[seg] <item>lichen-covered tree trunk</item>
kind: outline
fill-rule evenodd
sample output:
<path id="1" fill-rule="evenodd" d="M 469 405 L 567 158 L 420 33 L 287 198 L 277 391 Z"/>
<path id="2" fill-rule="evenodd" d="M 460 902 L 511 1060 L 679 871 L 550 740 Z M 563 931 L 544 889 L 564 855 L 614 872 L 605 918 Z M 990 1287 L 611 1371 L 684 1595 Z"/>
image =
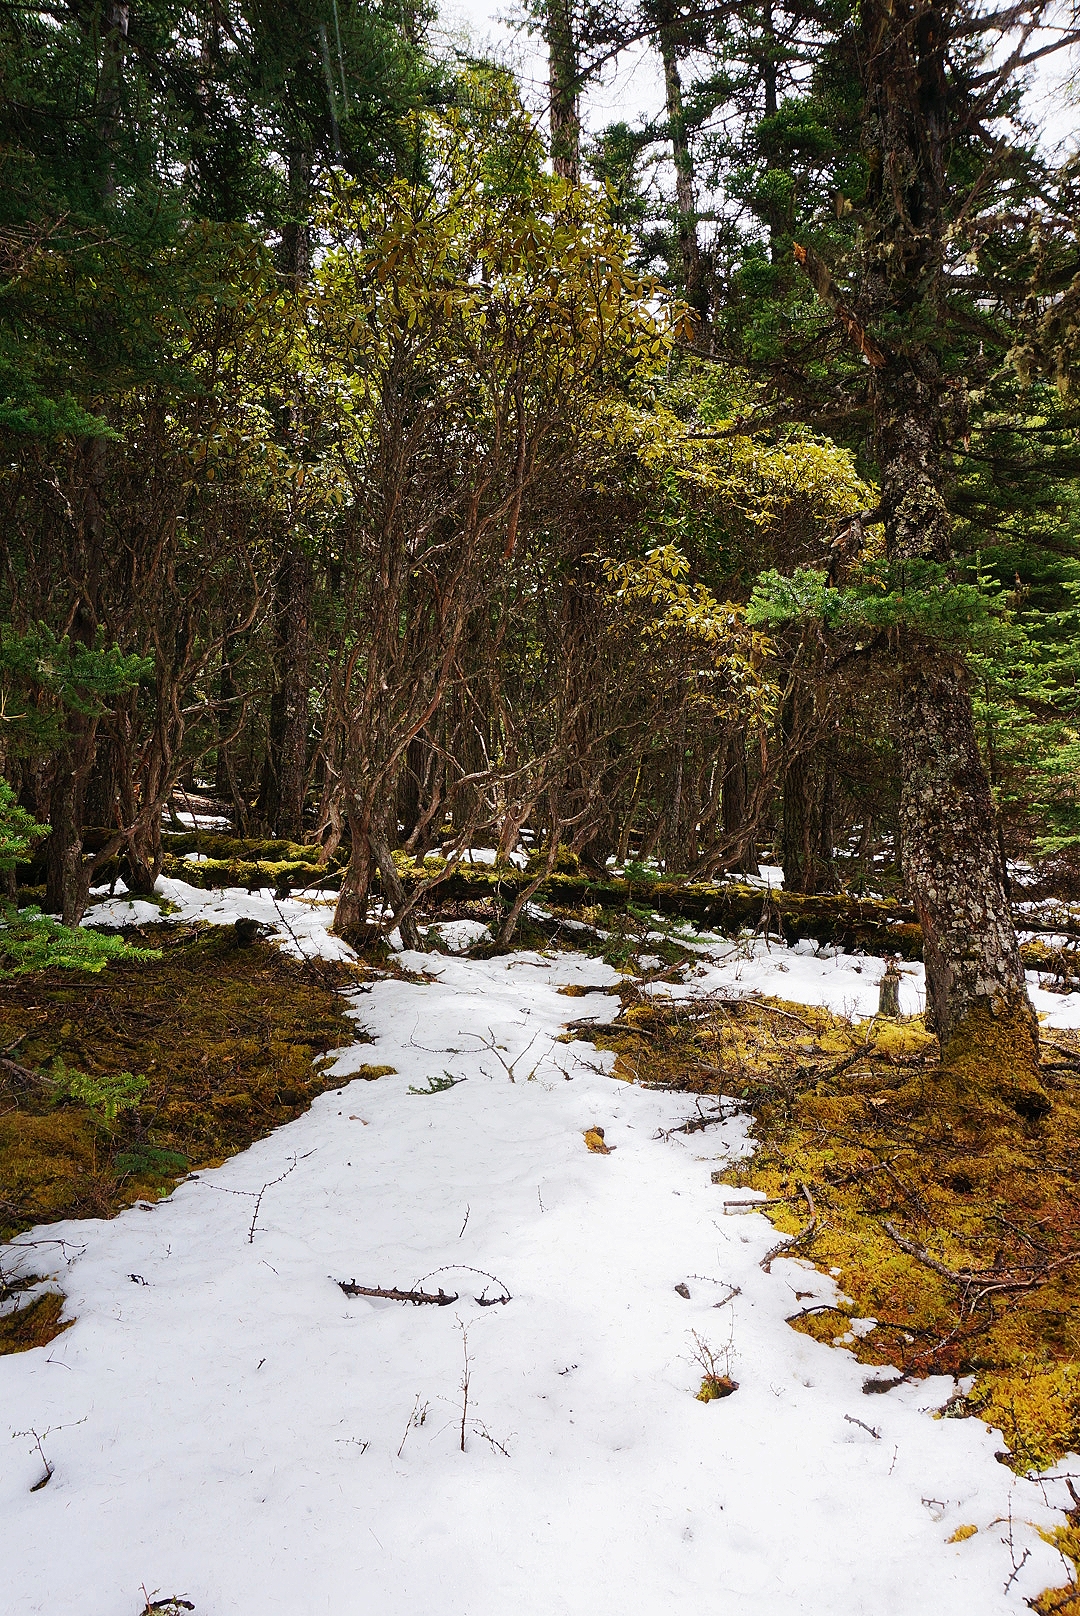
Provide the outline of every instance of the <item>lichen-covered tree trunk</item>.
<path id="1" fill-rule="evenodd" d="M 965 1084 L 987 1094 L 996 1093 L 1028 1115 L 1047 1108 L 1038 1076 L 1037 1025 L 1026 991 L 988 778 L 979 751 L 965 670 L 957 654 L 907 628 L 898 629 L 900 742 L 902 773 L 900 824 L 904 881 L 923 928 L 928 1006 L 941 1041 L 943 1066 Z M 945 562 L 951 551 L 951 521 L 941 489 L 936 376 L 928 366 L 920 373 L 896 359 L 877 384 L 878 433 L 882 462 L 882 501 L 890 559 Z"/>
<path id="2" fill-rule="evenodd" d="M 978 750 L 965 671 L 957 659 L 933 645 L 910 640 L 904 647 L 900 701 L 902 749 L 901 843 L 905 880 L 922 924 L 928 1000 L 941 1041 L 944 1064 L 994 1087 L 1000 1077 L 1006 1090 L 1022 1096 L 1036 1063 L 1035 1026 L 1008 901 L 989 782 Z"/>

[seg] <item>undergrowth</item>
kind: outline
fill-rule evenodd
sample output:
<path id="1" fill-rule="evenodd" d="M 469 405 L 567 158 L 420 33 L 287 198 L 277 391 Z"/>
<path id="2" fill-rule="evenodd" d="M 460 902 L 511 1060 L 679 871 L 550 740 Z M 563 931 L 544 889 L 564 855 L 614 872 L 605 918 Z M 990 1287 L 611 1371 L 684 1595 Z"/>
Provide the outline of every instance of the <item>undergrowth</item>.
<path id="1" fill-rule="evenodd" d="M 17 910 L 11 905 L 0 905 L 0 980 L 54 968 L 100 973 L 110 961 L 149 961 L 158 957 L 156 950 L 130 946 L 122 937 L 83 928 L 70 928 L 36 908 Z"/>

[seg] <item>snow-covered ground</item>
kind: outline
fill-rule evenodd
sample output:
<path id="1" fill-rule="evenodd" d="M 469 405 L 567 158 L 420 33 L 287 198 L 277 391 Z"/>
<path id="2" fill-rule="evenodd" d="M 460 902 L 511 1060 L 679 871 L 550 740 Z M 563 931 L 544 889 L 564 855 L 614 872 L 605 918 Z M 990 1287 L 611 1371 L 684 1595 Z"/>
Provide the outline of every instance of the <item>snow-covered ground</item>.
<path id="1" fill-rule="evenodd" d="M 717 1611 L 723 1616 L 998 1616 L 1065 1576 L 1037 1528 L 1057 1523 L 1054 1490 L 1018 1478 L 994 1459 L 1002 1438 L 975 1420 L 934 1420 L 955 1385 L 944 1378 L 863 1396 L 871 1369 L 788 1328 L 786 1317 L 843 1287 L 797 1260 L 758 1266 L 778 1235 L 763 1216 L 723 1213 L 740 1192 L 711 1183 L 713 1170 L 748 1149 L 741 1117 L 693 1134 L 660 1135 L 696 1112 L 694 1099 L 616 1083 L 591 1044 L 557 1042 L 567 1019 L 616 1013 L 614 995 L 561 996 L 559 986 L 616 986 L 616 971 L 583 955 L 520 953 L 487 961 L 403 954 L 435 981 L 380 980 L 354 996 L 356 1018 L 375 1038 L 335 1057 L 340 1084 L 304 1115 L 217 1170 L 194 1175 L 157 1206 L 31 1231 L 3 1254 L 4 1265 L 56 1273 L 77 1323 L 46 1349 L 0 1359 L 0 1500 L 6 1548 L 0 1591 L 2 1616 L 137 1616 L 143 1596 L 183 1595 L 201 1616 L 518 1616 L 662 1616 Z M 859 1007 L 875 998 L 880 962 L 779 949 L 701 965 L 733 988 Z M 183 912 L 225 919 L 244 911 L 275 925 L 268 898 L 205 893 L 161 883 Z M 276 921 L 285 944 L 321 951 L 330 910 L 288 899 Z M 344 1295 L 341 1281 L 457 1293 L 445 1308 Z M 694 1398 L 703 1374 L 696 1336 L 739 1384 L 735 1395 L 705 1405 Z M 372 1082 L 350 1076 L 370 1061 L 394 1065 L 397 1074 Z M 613 1153 L 591 1154 L 582 1134 L 598 1124 Z M 32 1492 L 44 1472 L 37 1437 L 54 1475 Z"/>

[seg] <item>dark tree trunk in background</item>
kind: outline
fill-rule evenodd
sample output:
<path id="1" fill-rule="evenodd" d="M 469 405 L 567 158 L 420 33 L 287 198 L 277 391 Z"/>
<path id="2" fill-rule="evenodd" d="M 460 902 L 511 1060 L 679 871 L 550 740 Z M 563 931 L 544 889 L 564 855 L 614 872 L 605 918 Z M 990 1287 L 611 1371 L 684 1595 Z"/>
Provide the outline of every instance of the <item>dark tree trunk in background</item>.
<path id="1" fill-rule="evenodd" d="M 806 719 L 807 693 L 796 684 L 785 701 L 781 713 L 782 742 L 785 754 L 781 777 L 782 805 L 782 836 L 781 859 L 786 890 L 809 894 L 815 892 L 814 823 L 814 791 L 811 764 L 804 734 Z"/>
<path id="2" fill-rule="evenodd" d="M 289 548 L 283 556 L 278 573 L 276 593 L 275 655 L 278 682 L 271 701 L 267 752 L 259 798 L 259 818 L 270 833 L 298 842 L 303 836 L 303 813 L 308 767 L 310 616 L 313 593 L 313 569 L 311 558 L 301 548 Z"/>
<path id="3" fill-rule="evenodd" d="M 815 857 L 817 890 L 832 891 L 839 885 L 839 876 L 836 863 L 835 850 L 837 831 L 837 819 L 836 772 L 831 759 L 827 755 L 822 758 L 820 791 L 817 799 Z"/>
<path id="4" fill-rule="evenodd" d="M 84 868 L 78 782 L 73 761 L 65 751 L 58 761 L 58 775 L 50 795 L 49 816 L 50 834 L 46 849 L 47 865 L 45 909 L 59 914 L 64 925 L 76 926 L 82 918 L 89 892 L 89 872 Z"/>
<path id="5" fill-rule="evenodd" d="M 310 624 L 314 579 L 312 558 L 302 546 L 287 540 L 275 581 L 275 686 L 269 717 L 268 749 L 259 793 L 258 818 L 269 832 L 297 842 L 303 837 L 303 810 L 307 779 L 307 749 L 309 718 Z M 311 266 L 311 192 L 314 163 L 310 151 L 293 149 L 288 156 L 288 215 L 283 225 L 280 258 L 282 274 L 298 291 L 308 282 Z"/>
<path id="6" fill-rule="evenodd" d="M 734 837 L 746 831 L 749 811 L 749 786 L 747 760 L 747 740 L 745 728 L 739 727 L 729 737 L 724 752 L 721 805 L 722 827 L 726 837 Z M 753 837 L 744 842 L 744 850 L 732 859 L 728 867 L 735 871 L 756 876 L 759 872 Z"/>

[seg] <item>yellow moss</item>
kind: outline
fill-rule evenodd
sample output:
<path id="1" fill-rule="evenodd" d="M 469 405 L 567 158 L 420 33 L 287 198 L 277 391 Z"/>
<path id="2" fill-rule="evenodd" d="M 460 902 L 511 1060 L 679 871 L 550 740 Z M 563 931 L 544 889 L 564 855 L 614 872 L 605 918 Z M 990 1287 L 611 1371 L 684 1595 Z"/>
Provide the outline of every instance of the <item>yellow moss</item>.
<path id="1" fill-rule="evenodd" d="M 876 1021 L 872 1026 L 872 1046 L 875 1053 L 900 1063 L 916 1060 L 936 1048 L 936 1038 L 926 1030 L 923 1019 L 919 1017 L 904 1022 Z"/>
<path id="2" fill-rule="evenodd" d="M 1080 1588 L 1075 1584 L 1047 1590 L 1031 1603 L 1031 1609 L 1038 1616 L 1080 1616 Z"/>
<path id="3" fill-rule="evenodd" d="M 727 1375 L 708 1374 L 702 1380 L 701 1387 L 696 1396 L 696 1400 L 707 1402 L 728 1397 L 737 1389 L 737 1384 Z"/>
<path id="4" fill-rule="evenodd" d="M 1039 1075 L 1030 1008 L 1025 1004 L 995 1008 L 981 1003 L 971 1008 L 947 1039 L 941 1054 L 942 1070 L 954 1084 L 957 1097 L 992 1114 L 1006 1106 L 1021 1115 L 1036 1119 L 1049 1111 L 1050 1101 Z"/>
<path id="5" fill-rule="evenodd" d="M 387 1075 L 393 1075 L 397 1074 L 397 1069 L 391 1065 L 383 1065 L 363 1064 L 341 1081 L 350 1081 L 354 1078 L 367 1081 L 372 1081 Z"/>

